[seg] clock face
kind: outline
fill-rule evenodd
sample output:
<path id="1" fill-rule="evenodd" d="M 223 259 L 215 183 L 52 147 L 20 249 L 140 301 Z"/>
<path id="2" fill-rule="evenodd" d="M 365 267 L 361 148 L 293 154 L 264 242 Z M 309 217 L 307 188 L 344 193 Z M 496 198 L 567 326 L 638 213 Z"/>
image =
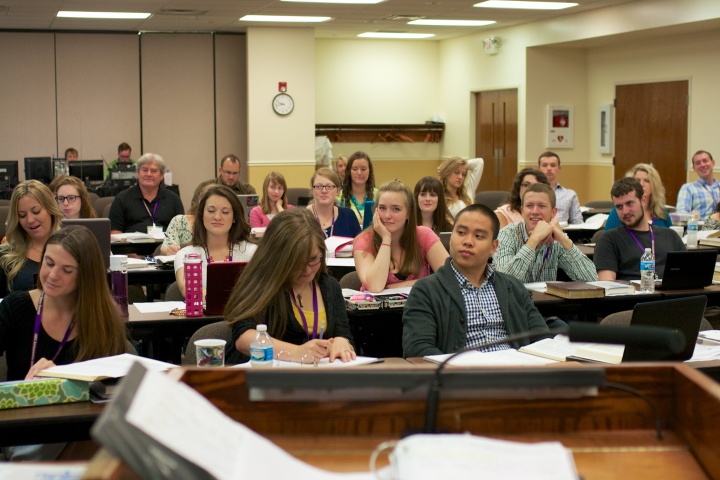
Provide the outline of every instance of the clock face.
<path id="1" fill-rule="evenodd" d="M 273 110 L 279 115 L 285 116 L 289 114 L 293 111 L 294 107 L 294 102 L 291 96 L 286 93 L 280 93 L 273 98 L 272 104 Z"/>

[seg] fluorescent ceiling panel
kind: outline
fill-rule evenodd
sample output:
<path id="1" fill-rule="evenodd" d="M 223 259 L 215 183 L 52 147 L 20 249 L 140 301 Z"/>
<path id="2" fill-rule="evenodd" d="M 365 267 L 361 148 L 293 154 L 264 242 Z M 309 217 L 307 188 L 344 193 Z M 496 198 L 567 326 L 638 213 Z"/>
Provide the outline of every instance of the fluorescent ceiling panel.
<path id="1" fill-rule="evenodd" d="M 435 36 L 434 34 L 414 33 L 383 32 L 366 32 L 358 35 L 358 37 L 365 38 L 375 38 L 398 39 L 420 39 L 427 38 Z"/>
<path id="2" fill-rule="evenodd" d="M 337 4 L 375 4 L 382 3 L 387 0 L 280 0 L 284 2 L 307 3 L 314 3 Z"/>
<path id="3" fill-rule="evenodd" d="M 247 15 L 240 18 L 239 21 L 266 22 L 286 22 L 290 23 L 294 22 L 299 23 L 316 23 L 325 22 L 331 20 L 331 17 L 298 16 L 289 16 L 267 15 Z"/>
<path id="4" fill-rule="evenodd" d="M 97 19 L 147 19 L 152 13 L 121 12 L 98 12 L 76 11 L 59 11 L 57 15 L 58 18 L 74 18 Z"/>
<path id="5" fill-rule="evenodd" d="M 558 10 L 577 6 L 577 3 L 561 2 L 528 1 L 514 0 L 489 0 L 474 5 L 474 7 L 486 8 L 509 9 L 545 10 Z"/>
<path id="6" fill-rule="evenodd" d="M 496 23 L 495 21 L 483 20 L 456 20 L 434 19 L 421 19 L 408 22 L 409 25 L 441 26 L 483 26 L 492 24 Z"/>

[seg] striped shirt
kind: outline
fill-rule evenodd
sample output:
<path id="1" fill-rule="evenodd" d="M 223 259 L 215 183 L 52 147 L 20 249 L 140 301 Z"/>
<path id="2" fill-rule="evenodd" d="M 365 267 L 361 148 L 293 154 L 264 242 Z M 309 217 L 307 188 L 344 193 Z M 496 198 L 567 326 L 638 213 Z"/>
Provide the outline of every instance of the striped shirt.
<path id="1" fill-rule="evenodd" d="M 576 224 L 583 223 L 582 212 L 581 214 L 577 193 L 573 190 L 564 188 L 559 184 L 557 184 L 554 189 L 556 197 L 557 218 L 559 222 L 567 222 L 570 224 Z"/>
<path id="2" fill-rule="evenodd" d="M 494 285 L 495 273 L 490 265 L 486 265 L 485 277 L 480 287 L 476 287 L 462 274 L 457 270 L 451 261 L 452 270 L 460 286 L 464 301 L 467 318 L 467 328 L 465 348 L 475 348 L 481 351 L 496 351 L 510 349 L 510 345 L 506 343 L 486 348 L 477 348 L 485 344 L 507 337 L 507 332 L 496 294 Z"/>
<path id="3" fill-rule="evenodd" d="M 683 184 L 678 194 L 676 212 L 688 213 L 695 210 L 699 211 L 700 219 L 704 220 L 713 213 L 720 199 L 720 183 L 717 179 L 713 179 L 713 183 L 709 183 L 702 179 L 699 179 L 695 182 Z"/>

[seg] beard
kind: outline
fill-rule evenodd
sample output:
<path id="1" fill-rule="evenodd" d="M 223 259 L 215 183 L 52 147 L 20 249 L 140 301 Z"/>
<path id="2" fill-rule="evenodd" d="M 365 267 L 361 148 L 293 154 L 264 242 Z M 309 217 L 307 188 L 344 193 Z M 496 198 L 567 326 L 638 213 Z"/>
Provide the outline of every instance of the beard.
<path id="1" fill-rule="evenodd" d="M 627 227 L 631 229 L 634 229 L 642 223 L 644 219 L 644 209 L 641 205 L 640 214 L 636 220 L 630 224 L 628 224 L 623 221 L 622 223 Z"/>

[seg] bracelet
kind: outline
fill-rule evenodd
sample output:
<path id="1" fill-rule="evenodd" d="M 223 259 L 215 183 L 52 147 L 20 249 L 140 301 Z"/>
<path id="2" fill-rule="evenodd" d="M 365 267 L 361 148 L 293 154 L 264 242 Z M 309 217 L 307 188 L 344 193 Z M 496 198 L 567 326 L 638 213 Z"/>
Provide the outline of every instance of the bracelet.
<path id="1" fill-rule="evenodd" d="M 391 247 L 391 244 L 387 243 L 382 243 L 380 244 L 382 248 L 382 246 L 385 246 Z"/>

